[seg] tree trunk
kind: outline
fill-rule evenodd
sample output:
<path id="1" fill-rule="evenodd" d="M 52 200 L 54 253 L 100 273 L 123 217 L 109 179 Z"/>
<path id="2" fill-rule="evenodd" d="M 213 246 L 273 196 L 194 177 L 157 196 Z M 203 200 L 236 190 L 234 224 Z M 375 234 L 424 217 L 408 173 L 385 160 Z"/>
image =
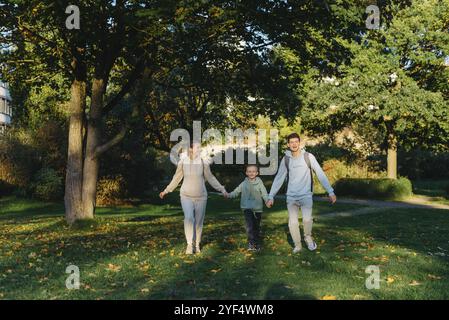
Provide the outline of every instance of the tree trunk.
<path id="1" fill-rule="evenodd" d="M 92 219 L 94 216 L 96 204 L 97 183 L 99 168 L 99 160 L 96 154 L 96 149 L 99 145 L 101 141 L 101 122 L 103 102 L 103 96 L 105 89 L 105 81 L 102 79 L 94 79 L 92 89 L 92 95 L 91 106 L 89 114 L 88 127 L 87 133 L 86 152 L 84 162 L 82 197 L 83 209 L 83 218 L 88 219 Z"/>
<path id="2" fill-rule="evenodd" d="M 395 179 L 397 179 L 397 139 L 395 135 L 395 134 L 390 132 L 388 135 L 388 139 L 387 144 L 388 142 L 387 161 L 387 174 L 388 178 Z"/>
<path id="3" fill-rule="evenodd" d="M 83 169 L 83 120 L 86 97 L 86 85 L 85 81 L 77 79 L 73 81 L 71 88 L 70 114 L 69 123 L 68 148 L 68 152 L 65 187 L 65 195 L 64 199 L 65 207 L 65 214 L 67 222 L 71 224 L 82 216 L 82 191 Z"/>

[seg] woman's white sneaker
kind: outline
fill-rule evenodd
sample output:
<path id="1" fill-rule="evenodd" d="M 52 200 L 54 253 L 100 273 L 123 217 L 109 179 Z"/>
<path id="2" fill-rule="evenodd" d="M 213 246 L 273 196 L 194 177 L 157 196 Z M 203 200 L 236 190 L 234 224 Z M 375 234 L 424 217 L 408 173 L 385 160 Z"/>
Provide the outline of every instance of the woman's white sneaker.
<path id="1" fill-rule="evenodd" d="M 300 252 L 302 250 L 302 246 L 295 246 L 294 250 L 293 248 L 293 253 L 295 254 Z"/>
<path id="2" fill-rule="evenodd" d="M 193 253 L 193 246 L 191 245 L 187 245 L 186 251 L 185 254 L 190 255 L 194 254 Z"/>

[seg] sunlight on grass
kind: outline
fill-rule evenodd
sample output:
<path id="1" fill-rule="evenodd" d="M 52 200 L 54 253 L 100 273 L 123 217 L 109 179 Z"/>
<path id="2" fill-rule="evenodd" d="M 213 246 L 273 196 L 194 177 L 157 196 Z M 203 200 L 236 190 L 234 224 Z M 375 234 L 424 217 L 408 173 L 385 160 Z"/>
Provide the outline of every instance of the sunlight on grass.
<path id="1" fill-rule="evenodd" d="M 76 227 L 68 227 L 62 216 L 61 205 L 59 214 L 49 215 L 45 205 L 10 198 L 0 211 L 0 241 L 3 249 L 0 259 L 0 297 L 4 299 L 260 299 L 448 299 L 449 251 L 447 210 L 388 209 L 381 213 L 357 217 L 322 220 L 315 224 L 314 234 L 319 247 L 316 252 L 304 251 L 297 255 L 292 255 L 285 205 L 279 200 L 274 208 L 265 212 L 262 223 L 263 239 L 263 250 L 257 254 L 247 252 L 243 218 L 238 209 L 238 202 L 211 197 L 206 215 L 202 255 L 185 256 L 182 212 L 174 197 L 168 204 L 121 208 L 100 208 L 95 221 L 86 221 Z M 81 272 L 81 290 L 67 290 L 65 286 L 65 268 L 71 264 L 77 265 Z M 381 271 L 380 290 L 365 289 L 365 268 L 369 265 L 378 265 Z M 316 203 L 315 214 L 350 209 L 345 205 L 333 207 L 324 203 Z"/>

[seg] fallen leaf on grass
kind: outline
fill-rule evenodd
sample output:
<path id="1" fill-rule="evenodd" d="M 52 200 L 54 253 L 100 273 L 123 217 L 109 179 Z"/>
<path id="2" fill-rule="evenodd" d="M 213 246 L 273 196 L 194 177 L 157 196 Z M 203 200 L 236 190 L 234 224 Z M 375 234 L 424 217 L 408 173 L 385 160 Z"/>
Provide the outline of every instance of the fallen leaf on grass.
<path id="1" fill-rule="evenodd" d="M 108 267 L 105 269 L 107 270 L 115 272 L 119 272 L 121 270 L 121 266 L 116 265 L 112 264 L 108 264 Z"/>
<path id="2" fill-rule="evenodd" d="M 150 266 L 151 265 L 145 264 L 144 264 L 140 266 L 139 269 L 144 272 L 149 270 Z"/>
<path id="3" fill-rule="evenodd" d="M 428 278 L 432 279 L 433 280 L 441 280 L 442 278 L 442 277 L 430 274 L 428 274 Z"/>
<path id="4" fill-rule="evenodd" d="M 37 254 L 35 252 L 31 252 L 28 256 L 30 258 L 36 258 Z"/>
<path id="5" fill-rule="evenodd" d="M 210 272 L 215 273 L 217 273 L 221 271 L 220 267 L 219 269 L 214 269 L 210 270 Z"/>
<path id="6" fill-rule="evenodd" d="M 386 280 L 388 284 L 392 283 L 396 280 L 392 277 L 387 277 L 387 280 Z"/>
<path id="7" fill-rule="evenodd" d="M 336 296 L 330 295 L 323 295 L 325 296 L 321 297 L 321 300 L 336 300 Z"/>
<path id="8" fill-rule="evenodd" d="M 422 284 L 420 283 L 415 280 L 414 280 L 410 283 L 408 284 L 411 286 L 418 286 Z"/>

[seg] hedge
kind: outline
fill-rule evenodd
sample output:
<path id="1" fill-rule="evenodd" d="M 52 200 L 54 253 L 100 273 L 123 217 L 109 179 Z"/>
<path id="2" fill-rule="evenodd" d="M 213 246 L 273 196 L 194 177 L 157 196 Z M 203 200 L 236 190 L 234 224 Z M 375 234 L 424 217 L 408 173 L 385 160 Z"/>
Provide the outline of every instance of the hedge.
<path id="1" fill-rule="evenodd" d="M 364 198 L 379 199 L 398 200 L 406 198 L 412 195 L 412 185 L 409 179 L 402 177 L 398 179 L 380 178 L 382 179 L 366 179 L 344 178 L 337 181 L 334 185 L 335 193 L 340 196 L 348 196 Z"/>

